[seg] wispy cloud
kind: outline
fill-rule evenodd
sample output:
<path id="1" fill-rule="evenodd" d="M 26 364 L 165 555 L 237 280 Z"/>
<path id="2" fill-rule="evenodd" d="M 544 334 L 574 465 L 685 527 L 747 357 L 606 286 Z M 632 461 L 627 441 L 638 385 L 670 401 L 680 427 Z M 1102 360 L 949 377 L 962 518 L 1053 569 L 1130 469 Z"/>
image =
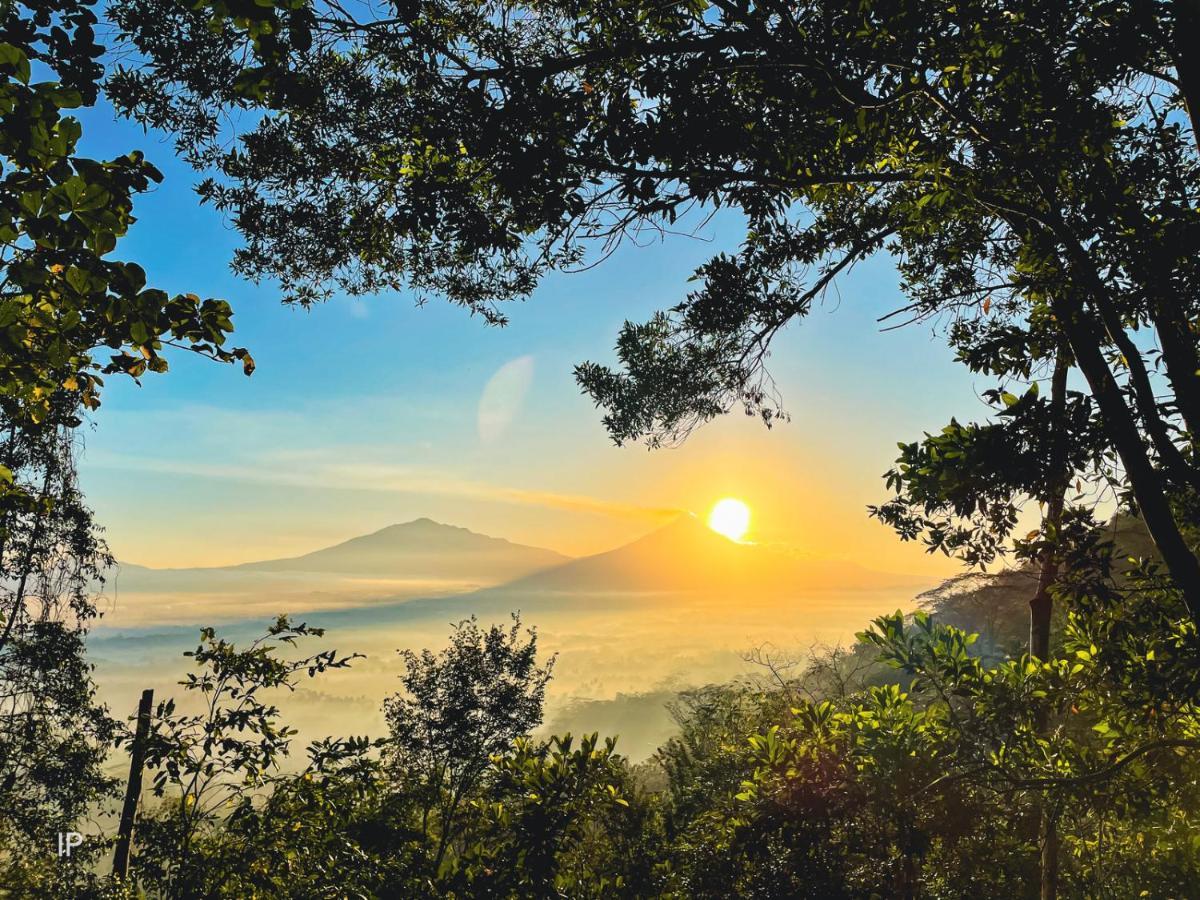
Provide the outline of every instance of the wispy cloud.
<path id="1" fill-rule="evenodd" d="M 234 480 L 258 484 L 333 490 L 378 492 L 455 497 L 641 520 L 662 521 L 679 515 L 683 510 L 609 500 L 587 495 L 500 485 L 462 478 L 446 472 L 424 467 L 366 463 L 354 464 L 321 458 L 321 451 L 287 454 L 287 464 L 274 460 L 243 464 L 213 464 L 98 453 L 88 457 L 89 468 L 144 472 L 220 480 Z"/>
<path id="2" fill-rule="evenodd" d="M 682 514 L 685 510 L 674 508 L 653 507 L 610 501 L 584 495 L 570 494 L 512 488 L 493 487 L 494 499 L 508 502 L 576 512 L 582 512 L 629 518 L 661 520 L 670 519 Z"/>

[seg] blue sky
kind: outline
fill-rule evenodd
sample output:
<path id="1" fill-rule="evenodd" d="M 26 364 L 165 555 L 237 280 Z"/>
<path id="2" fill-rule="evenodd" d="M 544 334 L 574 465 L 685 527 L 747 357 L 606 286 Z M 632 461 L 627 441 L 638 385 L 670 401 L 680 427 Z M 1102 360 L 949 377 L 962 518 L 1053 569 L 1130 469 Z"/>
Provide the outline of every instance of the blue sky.
<path id="1" fill-rule="evenodd" d="M 874 319 L 900 302 L 895 274 L 884 257 L 866 262 L 842 282 L 839 293 L 778 341 L 771 366 L 793 420 L 770 431 L 737 413 L 705 428 L 678 450 L 614 449 L 571 376 L 572 365 L 584 359 L 607 361 L 622 321 L 640 320 L 682 298 L 695 265 L 741 238 L 736 217 L 719 218 L 699 239 L 674 238 L 647 248 L 627 247 L 590 272 L 549 278 L 529 301 L 511 308 L 511 325 L 495 329 L 444 303 L 417 308 L 409 295 L 338 299 L 307 312 L 282 306 L 272 285 L 255 286 L 234 277 L 227 266 L 239 237 L 213 210 L 200 207 L 192 188 L 197 175 L 174 159 L 170 142 L 96 108 L 84 114 L 84 154 L 105 157 L 139 148 L 165 173 L 165 183 L 134 206 L 139 221 L 117 250 L 118 258 L 138 261 L 159 288 L 227 298 L 235 308 L 236 343 L 250 348 L 259 366 L 253 377 L 203 360 L 176 356 L 168 375 L 147 377 L 141 387 L 113 378 L 88 433 L 82 467 L 84 486 L 118 558 L 157 566 L 219 564 L 301 552 L 421 515 L 576 554 L 608 549 L 656 526 L 675 510 L 703 511 L 722 495 L 742 496 L 754 511 L 753 538 L 789 544 L 811 555 L 852 558 L 881 569 L 945 572 L 949 566 L 899 542 L 865 515 L 864 505 L 884 497 L 880 476 L 895 455 L 895 442 L 984 411 L 969 377 L 927 327 L 881 333 Z"/>

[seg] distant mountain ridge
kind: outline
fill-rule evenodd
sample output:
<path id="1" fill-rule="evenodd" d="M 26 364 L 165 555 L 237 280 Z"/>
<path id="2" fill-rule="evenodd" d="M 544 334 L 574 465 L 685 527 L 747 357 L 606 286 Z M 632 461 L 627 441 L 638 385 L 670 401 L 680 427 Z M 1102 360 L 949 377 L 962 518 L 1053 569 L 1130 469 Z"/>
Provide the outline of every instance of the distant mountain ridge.
<path id="1" fill-rule="evenodd" d="M 377 531 L 299 556 L 252 562 L 225 568 L 244 571 L 316 572 L 364 576 L 418 578 L 486 578 L 490 580 L 505 580 L 566 562 L 571 558 L 551 550 L 524 545 L 474 532 L 466 528 L 441 523 L 424 517 L 406 523 L 391 525 Z"/>
<path id="2" fill-rule="evenodd" d="M 736 542 L 714 532 L 693 515 L 685 514 L 663 527 L 614 550 L 575 559 L 491 589 L 504 592 L 547 591 L 603 593 L 654 592 L 692 592 L 740 594 L 765 593 L 776 595 L 798 591 L 867 590 L 925 585 L 929 579 L 874 571 L 850 562 L 800 559 L 757 544 Z"/>
<path id="3" fill-rule="evenodd" d="M 392 526 L 301 555 L 212 568 L 156 569 L 124 564 L 108 585 L 123 608 L 122 622 L 137 625 L 167 621 L 233 621 L 279 611 L 308 614 L 324 611 L 354 620 L 404 608 L 404 617 L 422 614 L 469 614 L 487 609 L 596 609 L 598 604 L 639 606 L 649 597 L 682 602 L 689 597 L 738 606 L 780 601 L 799 601 L 842 592 L 915 591 L 929 587 L 928 579 L 874 571 L 849 562 L 802 559 L 759 544 L 735 542 L 711 530 L 692 515 L 684 515 L 669 524 L 612 550 L 574 559 L 549 550 L 519 544 L 424 518 Z"/>
<path id="4" fill-rule="evenodd" d="M 172 595 L 223 597 L 222 615 L 227 615 L 237 596 L 250 603 L 269 602 L 275 595 L 287 595 L 293 603 L 298 594 L 308 595 L 299 608 L 309 609 L 328 600 L 338 606 L 369 593 L 371 603 L 390 596 L 398 599 L 459 593 L 502 583 L 569 561 L 569 557 L 550 550 L 519 544 L 424 518 L 394 525 L 298 556 L 213 567 L 155 568 L 122 562 L 108 575 L 105 590 L 113 594 L 154 596 L 155 602 L 172 600 Z"/>

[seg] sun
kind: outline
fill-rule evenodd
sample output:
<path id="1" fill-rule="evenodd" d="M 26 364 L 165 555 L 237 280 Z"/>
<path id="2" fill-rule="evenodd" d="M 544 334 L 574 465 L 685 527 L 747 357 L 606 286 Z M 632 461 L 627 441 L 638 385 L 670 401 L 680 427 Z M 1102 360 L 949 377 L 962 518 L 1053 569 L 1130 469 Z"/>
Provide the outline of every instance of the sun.
<path id="1" fill-rule="evenodd" d="M 749 507 L 742 501 L 732 498 L 723 498 L 714 505 L 708 517 L 707 524 L 713 530 L 734 541 L 740 541 L 749 529 L 751 514 Z"/>

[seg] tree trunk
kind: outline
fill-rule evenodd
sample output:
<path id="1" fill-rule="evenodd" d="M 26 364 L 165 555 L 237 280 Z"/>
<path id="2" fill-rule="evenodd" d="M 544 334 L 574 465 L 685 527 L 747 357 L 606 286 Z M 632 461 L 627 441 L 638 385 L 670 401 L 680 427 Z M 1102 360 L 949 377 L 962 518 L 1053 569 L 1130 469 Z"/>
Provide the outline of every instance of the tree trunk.
<path id="1" fill-rule="evenodd" d="M 1163 480 L 1150 461 L 1137 426 L 1104 357 L 1099 336 L 1077 302 L 1056 303 L 1056 312 L 1061 321 L 1077 364 L 1087 381 L 1103 417 L 1106 432 L 1122 462 L 1143 519 L 1193 621 L 1200 622 L 1200 562 L 1185 541 L 1166 496 Z"/>
<path id="2" fill-rule="evenodd" d="M 1054 480 L 1051 494 L 1046 500 L 1046 512 L 1043 522 L 1043 530 L 1048 538 L 1056 538 L 1060 528 L 1070 474 L 1064 471 L 1062 420 L 1065 410 L 1067 379 L 1069 363 L 1065 348 L 1059 351 L 1052 378 L 1051 397 L 1051 422 L 1055 431 L 1051 457 L 1047 462 Z M 1042 556 L 1038 583 L 1035 595 L 1030 602 L 1030 629 L 1029 654 L 1043 661 L 1050 659 L 1050 633 L 1053 602 L 1050 591 L 1057 578 L 1059 566 L 1057 554 L 1047 550 Z"/>
<path id="3" fill-rule="evenodd" d="M 1051 495 L 1045 499 L 1046 511 L 1043 521 L 1043 531 L 1047 540 L 1057 541 L 1071 472 L 1065 471 L 1063 421 L 1065 411 L 1067 380 L 1070 365 L 1066 348 L 1061 348 L 1056 359 L 1051 388 L 1051 426 L 1054 430 L 1050 455 L 1047 466 L 1051 474 Z M 1051 547 L 1042 553 L 1037 590 L 1030 602 L 1030 627 L 1029 652 L 1031 657 L 1044 661 L 1051 658 L 1051 624 L 1053 605 L 1051 590 L 1058 577 L 1059 563 L 1057 550 Z M 1039 814 L 1038 847 L 1039 845 L 1040 900 L 1055 900 L 1057 895 L 1058 837 L 1053 811 L 1043 802 Z M 1044 734 L 1049 726 L 1049 710 L 1044 702 L 1039 704 L 1034 714 L 1038 734 Z"/>
<path id="4" fill-rule="evenodd" d="M 1195 344 L 1195 335 L 1191 330 L 1184 311 L 1184 304 L 1175 299 L 1158 298 L 1153 305 L 1152 318 L 1162 351 L 1162 357 L 1177 408 L 1190 434 L 1192 446 L 1196 446 L 1200 439 L 1200 363 Z"/>
<path id="5" fill-rule="evenodd" d="M 1160 414 L 1151 379 L 1140 351 L 1124 329 L 1123 323 L 1106 294 L 1102 294 L 1091 299 L 1100 316 L 1111 339 L 1124 358 L 1128 369 L 1129 383 L 1146 432 L 1159 458 L 1160 465 L 1178 486 L 1189 485 L 1200 492 L 1200 474 L 1173 443 L 1164 420 Z M 1168 377 L 1175 391 L 1181 412 L 1186 411 L 1182 403 L 1192 396 L 1187 392 L 1190 385 L 1180 377 L 1178 387 L 1171 375 L 1171 367 L 1168 362 Z M 1168 333 L 1166 327 L 1157 327 L 1157 332 L 1163 345 L 1163 359 L 1167 361 Z M 1182 364 L 1176 358 L 1175 371 L 1177 376 Z"/>
<path id="6" fill-rule="evenodd" d="M 917 900 L 920 896 L 920 861 L 914 845 L 912 824 L 902 822 L 897 836 L 900 854 L 899 864 L 896 871 L 895 896 L 900 900 Z"/>
<path id="7" fill-rule="evenodd" d="M 1192 126 L 1194 139 L 1200 150 L 1200 129 L 1197 124 L 1200 117 L 1200 63 L 1196 58 L 1197 48 L 1200 44 L 1200 0 L 1174 0 L 1172 5 L 1174 16 L 1173 55 L 1181 91 Z"/>
<path id="8" fill-rule="evenodd" d="M 0 636 L 0 650 L 6 645 L 12 636 L 16 621 L 23 616 L 25 609 L 25 595 L 33 562 L 39 546 L 46 519 L 50 515 L 45 506 L 50 497 L 50 489 L 53 478 L 53 468 L 48 460 L 35 520 L 29 540 L 17 574 L 17 584 L 12 600 L 11 611 Z"/>
<path id="9" fill-rule="evenodd" d="M 1051 622 L 1053 603 L 1048 589 L 1057 576 L 1057 563 L 1047 559 L 1043 564 L 1036 593 L 1030 602 L 1030 628 L 1029 651 L 1031 657 L 1044 661 L 1049 659 Z"/>
<path id="10" fill-rule="evenodd" d="M 1058 862 L 1059 840 L 1056 817 L 1051 809 L 1043 809 L 1040 835 L 1041 855 L 1040 900 L 1056 900 L 1057 896 L 1059 867 Z"/>
<path id="11" fill-rule="evenodd" d="M 1102 306 L 1106 305 L 1108 288 L 1098 274 L 1087 252 L 1061 217 L 1052 217 L 1045 224 L 1066 251 L 1069 267 L 1083 290 L 1065 292 L 1053 301 L 1052 308 L 1064 332 L 1077 365 L 1087 381 L 1100 410 L 1105 430 L 1122 463 L 1144 521 L 1193 622 L 1200 623 L 1200 562 L 1185 541 L 1167 498 L 1165 481 L 1150 460 L 1133 414 L 1126 404 L 1122 389 L 1114 377 L 1103 352 L 1104 343 L 1095 321 L 1084 307 L 1084 292 Z M 1052 209 L 1058 201 L 1052 189 L 1042 186 L 1042 192 Z M 1194 7 L 1200 0 L 1187 0 Z"/>

